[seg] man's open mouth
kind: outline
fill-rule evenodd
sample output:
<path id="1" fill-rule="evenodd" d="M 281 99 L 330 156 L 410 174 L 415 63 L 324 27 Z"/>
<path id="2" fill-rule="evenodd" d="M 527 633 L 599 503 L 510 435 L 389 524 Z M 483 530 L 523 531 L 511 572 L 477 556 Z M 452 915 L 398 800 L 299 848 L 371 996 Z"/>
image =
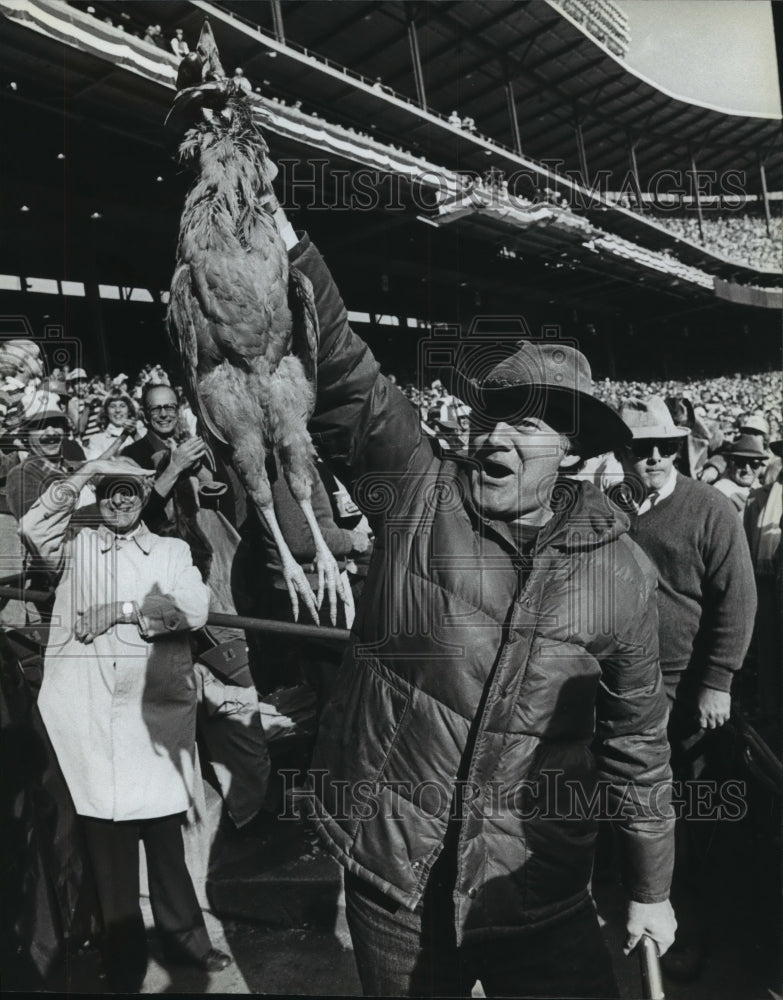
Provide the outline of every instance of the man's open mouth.
<path id="1" fill-rule="evenodd" d="M 481 457 L 481 464 L 484 475 L 492 479 L 500 479 L 510 477 L 514 472 L 505 465 L 488 457 Z"/>

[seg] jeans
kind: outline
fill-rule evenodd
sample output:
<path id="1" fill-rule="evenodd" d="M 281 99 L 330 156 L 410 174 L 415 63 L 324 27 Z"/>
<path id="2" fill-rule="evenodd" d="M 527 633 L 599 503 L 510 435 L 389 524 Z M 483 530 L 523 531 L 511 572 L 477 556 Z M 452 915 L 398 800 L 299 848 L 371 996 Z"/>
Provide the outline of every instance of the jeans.
<path id="1" fill-rule="evenodd" d="M 412 912 L 394 903 L 363 880 L 346 872 L 346 912 L 364 996 L 469 997 L 476 980 L 480 980 L 487 997 L 588 998 L 611 1000 L 620 995 L 592 902 L 554 924 L 457 947 L 452 897 L 453 880 L 439 878 L 436 864 L 421 905 Z"/>

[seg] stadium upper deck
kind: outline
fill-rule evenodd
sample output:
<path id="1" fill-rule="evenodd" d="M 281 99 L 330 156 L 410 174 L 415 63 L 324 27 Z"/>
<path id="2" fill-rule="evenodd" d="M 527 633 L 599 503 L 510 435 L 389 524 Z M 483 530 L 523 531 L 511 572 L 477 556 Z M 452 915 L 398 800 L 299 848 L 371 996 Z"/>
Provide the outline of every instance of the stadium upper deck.
<path id="1" fill-rule="evenodd" d="M 261 92 L 255 101 L 279 157 L 294 164 L 283 178 L 290 205 L 313 203 L 330 211 L 309 213 L 307 225 L 338 260 L 359 305 L 381 313 L 389 286 L 407 314 L 463 314 L 470 308 L 512 309 L 514 297 L 618 316 L 658 316 L 715 308 L 717 291 L 738 284 L 770 288 L 781 281 L 777 271 L 760 271 L 666 232 L 651 217 L 616 207 L 602 192 L 647 187 L 662 169 L 679 172 L 686 201 L 691 193 L 693 169 L 732 175 L 732 196 L 783 187 L 783 159 L 779 121 L 724 112 L 678 100 L 631 73 L 567 13 L 544 0 L 422 4 L 356 2 L 331 6 L 312 2 L 208 4 L 199 0 L 139 0 L 123 3 L 0 0 L 4 20 L 0 46 L 6 77 L 6 132 L 18 141 L 6 145 L 8 236 L 2 255 L 5 272 L 12 257 L 19 273 L 41 273 L 41 250 L 53 258 L 49 273 L 94 269 L 97 259 L 104 279 L 156 289 L 167 284 L 184 178 L 174 177 L 161 129 L 175 77 L 175 56 L 132 36 L 154 20 L 168 39 L 179 26 L 193 45 L 208 12 L 228 69 L 239 64 Z M 475 197 L 468 212 L 449 212 L 462 175 L 480 176 L 490 167 L 528 186 L 506 189 L 517 196 L 513 213 Z M 364 212 L 330 200 L 335 185 L 348 175 L 350 188 L 361 171 L 372 173 L 375 198 Z M 320 155 L 329 168 L 302 181 L 295 161 Z M 16 207 L 30 202 L 35 210 L 23 219 Z M 68 144 L 67 161 L 55 166 L 58 150 Z M 745 301 L 774 303 L 763 292 Z M 540 200 L 546 186 L 558 195 Z M 415 197 L 417 175 L 423 203 Z"/>

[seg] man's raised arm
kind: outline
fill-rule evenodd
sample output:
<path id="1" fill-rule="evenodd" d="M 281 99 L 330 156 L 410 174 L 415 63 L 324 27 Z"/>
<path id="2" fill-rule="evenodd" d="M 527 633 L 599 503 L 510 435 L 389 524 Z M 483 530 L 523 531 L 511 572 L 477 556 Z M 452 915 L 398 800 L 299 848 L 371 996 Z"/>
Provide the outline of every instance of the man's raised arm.
<path id="1" fill-rule="evenodd" d="M 365 473 L 403 472 L 423 449 L 429 452 L 429 446 L 423 438 L 416 409 L 380 372 L 380 368 L 367 344 L 350 329 L 345 305 L 324 259 L 305 234 L 300 240 L 280 208 L 275 216 L 289 252 L 290 265 L 304 274 L 312 284 L 320 328 L 316 407 L 310 425 L 311 435 L 319 453 L 330 462 L 341 479 L 351 486 Z"/>

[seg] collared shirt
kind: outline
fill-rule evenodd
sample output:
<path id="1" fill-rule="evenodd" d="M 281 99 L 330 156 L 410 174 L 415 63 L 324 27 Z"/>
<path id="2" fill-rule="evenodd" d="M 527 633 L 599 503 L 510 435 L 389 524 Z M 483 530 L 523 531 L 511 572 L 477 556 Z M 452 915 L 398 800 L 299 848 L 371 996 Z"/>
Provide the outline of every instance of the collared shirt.
<path id="1" fill-rule="evenodd" d="M 672 495 L 675 489 L 677 473 L 673 465 L 672 467 L 669 476 L 664 484 L 659 490 L 651 491 L 638 507 L 637 514 L 642 515 L 649 511 L 662 500 Z"/>

